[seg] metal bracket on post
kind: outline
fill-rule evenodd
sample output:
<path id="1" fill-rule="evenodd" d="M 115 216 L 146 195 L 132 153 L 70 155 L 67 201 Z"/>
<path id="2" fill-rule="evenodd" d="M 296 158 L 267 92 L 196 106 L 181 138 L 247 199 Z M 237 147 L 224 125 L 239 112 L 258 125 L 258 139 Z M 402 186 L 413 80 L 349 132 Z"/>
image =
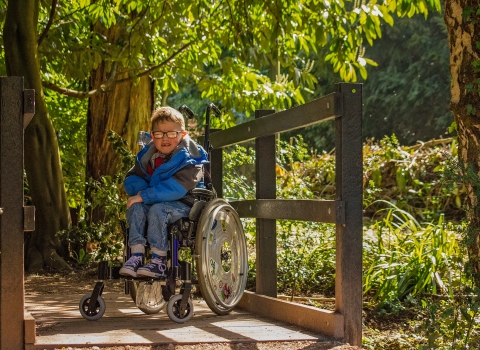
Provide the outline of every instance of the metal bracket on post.
<path id="1" fill-rule="evenodd" d="M 23 111 L 24 119 L 23 128 L 25 129 L 28 125 L 32 119 L 35 113 L 35 90 L 31 89 L 26 89 L 25 88 L 23 97 L 24 99 Z"/>
<path id="2" fill-rule="evenodd" d="M 35 231 L 35 206 L 24 206 L 24 231 L 27 232 Z"/>

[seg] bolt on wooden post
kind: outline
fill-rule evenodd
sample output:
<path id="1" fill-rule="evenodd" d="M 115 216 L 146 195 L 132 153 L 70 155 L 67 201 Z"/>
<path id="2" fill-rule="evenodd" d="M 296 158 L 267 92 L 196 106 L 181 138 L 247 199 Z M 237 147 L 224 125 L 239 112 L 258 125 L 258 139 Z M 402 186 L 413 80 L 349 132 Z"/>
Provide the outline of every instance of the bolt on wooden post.
<path id="1" fill-rule="evenodd" d="M 1 350 L 18 349 L 23 349 L 25 344 L 24 333 L 24 231 L 32 231 L 34 227 L 34 207 L 24 207 L 24 196 L 23 173 L 24 129 L 32 118 L 34 114 L 34 90 L 24 90 L 23 77 L 0 77 L 0 346 Z"/>

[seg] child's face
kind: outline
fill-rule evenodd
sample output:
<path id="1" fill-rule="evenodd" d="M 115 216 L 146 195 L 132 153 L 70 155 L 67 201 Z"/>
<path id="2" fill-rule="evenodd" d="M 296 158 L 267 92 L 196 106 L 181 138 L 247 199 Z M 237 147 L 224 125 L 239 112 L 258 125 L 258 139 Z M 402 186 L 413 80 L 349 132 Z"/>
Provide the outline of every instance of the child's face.
<path id="1" fill-rule="evenodd" d="M 176 148 L 183 138 L 188 132 L 181 130 L 181 126 L 171 121 L 164 121 L 157 123 L 152 131 L 152 138 L 157 149 L 157 150 L 166 155 L 170 154 Z M 174 131 L 177 132 L 175 138 L 169 138 L 165 133 Z M 155 135 L 156 135 L 161 138 L 156 138 Z"/>

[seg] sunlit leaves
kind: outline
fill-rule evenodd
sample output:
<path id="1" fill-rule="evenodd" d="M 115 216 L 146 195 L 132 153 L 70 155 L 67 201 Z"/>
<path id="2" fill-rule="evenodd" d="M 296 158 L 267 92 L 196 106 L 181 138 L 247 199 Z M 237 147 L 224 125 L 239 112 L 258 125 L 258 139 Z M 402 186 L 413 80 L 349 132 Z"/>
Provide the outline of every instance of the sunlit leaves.
<path id="1" fill-rule="evenodd" d="M 106 80 L 110 71 L 117 65 L 124 67 L 131 78 L 148 70 L 151 76 L 161 81 L 161 86 L 167 94 L 182 89 L 177 83 L 169 81 L 188 76 L 201 83 L 203 98 L 220 99 L 226 107 L 237 108 L 248 116 L 255 107 L 267 105 L 277 109 L 287 108 L 304 100 L 303 93 L 314 90 L 316 81 L 303 57 L 323 46 L 327 46 L 330 52 L 325 58 L 344 81 L 357 81 L 359 76 L 367 78 L 366 65 L 376 65 L 358 49 L 367 44 L 372 45 L 382 34 L 382 24 L 393 25 L 392 12 L 408 15 L 427 12 L 427 3 L 422 0 L 413 2 L 400 0 L 382 4 L 374 2 L 301 0 L 297 2 L 279 1 L 273 3 L 256 0 L 246 3 L 242 1 L 185 1 L 179 2 L 128 0 L 103 0 L 99 1 L 75 0 L 70 3 L 62 2 L 58 7 L 54 28 L 41 48 L 42 68 L 59 72 L 69 79 L 86 80 L 92 69 L 96 69 L 102 61 L 107 63 Z M 46 23 L 49 14 L 48 7 L 41 12 L 41 23 Z M 189 46 L 174 59 L 169 58 L 184 45 Z M 436 6 L 437 0 L 432 0 L 430 6 Z"/>

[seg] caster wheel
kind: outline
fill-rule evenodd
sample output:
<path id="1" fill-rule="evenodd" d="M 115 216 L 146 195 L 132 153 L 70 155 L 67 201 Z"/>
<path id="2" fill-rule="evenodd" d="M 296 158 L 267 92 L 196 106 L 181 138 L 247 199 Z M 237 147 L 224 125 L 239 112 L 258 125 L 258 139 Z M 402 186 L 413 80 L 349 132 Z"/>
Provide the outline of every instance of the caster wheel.
<path id="1" fill-rule="evenodd" d="M 87 293 L 89 294 L 84 295 L 81 300 L 79 304 L 79 309 L 82 316 L 86 319 L 90 321 L 95 321 L 101 318 L 106 310 L 106 306 L 104 301 L 102 297 L 99 295 L 97 299 L 96 305 L 94 311 L 89 311 L 89 304 L 92 293 Z"/>
<path id="2" fill-rule="evenodd" d="M 247 280 L 248 264 L 247 246 L 242 224 L 237 213 L 225 200 L 218 198 L 208 203 L 201 215 L 196 235 L 195 251 L 197 255 L 196 265 L 199 287 L 204 300 L 212 311 L 219 315 L 226 315 L 237 305 L 243 294 Z"/>
<path id="3" fill-rule="evenodd" d="M 190 319 L 193 315 L 193 305 L 192 301 L 188 298 L 188 303 L 185 311 L 185 315 L 181 316 L 180 311 L 180 305 L 182 298 L 182 294 L 178 294 L 171 297 L 167 305 L 167 314 L 171 320 L 177 323 L 184 323 Z"/>
<path id="4" fill-rule="evenodd" d="M 163 297 L 161 285 L 159 281 L 130 281 L 130 295 L 132 299 L 140 310 L 146 314 L 155 314 L 161 311 L 164 307 L 166 303 Z"/>

